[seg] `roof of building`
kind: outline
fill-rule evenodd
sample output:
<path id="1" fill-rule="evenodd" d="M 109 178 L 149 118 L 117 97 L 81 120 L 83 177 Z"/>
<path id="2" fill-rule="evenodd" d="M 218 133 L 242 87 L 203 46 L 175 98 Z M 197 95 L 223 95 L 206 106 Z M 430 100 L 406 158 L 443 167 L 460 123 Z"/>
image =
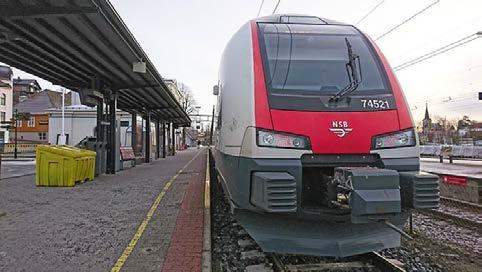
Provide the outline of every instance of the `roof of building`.
<path id="1" fill-rule="evenodd" d="M 3 79 L 4 80 L 10 81 L 12 76 L 12 69 L 8 66 L 0 65 L 0 83 Z"/>
<path id="2" fill-rule="evenodd" d="M 424 121 L 425 120 L 429 120 L 430 119 L 428 109 L 428 104 L 426 104 L 426 108 Z"/>
<path id="3" fill-rule="evenodd" d="M 37 88 L 35 89 L 41 90 L 41 88 L 38 82 L 34 79 L 30 79 L 14 78 L 13 81 L 13 85 L 29 85 L 34 86 Z"/>
<path id="4" fill-rule="evenodd" d="M 54 91 L 48 90 L 44 90 L 22 102 L 20 102 L 13 107 L 20 112 L 28 112 L 34 114 L 40 114 L 45 113 L 48 109 L 55 108 L 60 108 L 62 103 L 62 93 Z M 67 93 L 65 97 L 65 105 L 71 105 L 71 93 Z"/>

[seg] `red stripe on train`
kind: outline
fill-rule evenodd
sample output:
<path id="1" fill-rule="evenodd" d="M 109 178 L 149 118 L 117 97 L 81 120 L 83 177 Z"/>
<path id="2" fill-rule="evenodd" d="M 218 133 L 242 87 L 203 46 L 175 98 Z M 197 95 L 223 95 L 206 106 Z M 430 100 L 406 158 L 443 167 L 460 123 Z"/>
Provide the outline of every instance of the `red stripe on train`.
<path id="1" fill-rule="evenodd" d="M 254 80 L 254 91 L 255 113 L 255 126 L 260 128 L 273 129 L 269 107 L 268 98 L 263 67 L 258 36 L 257 25 L 255 21 L 251 21 L 252 41 L 253 52 Z"/>
<path id="2" fill-rule="evenodd" d="M 391 67 L 386 58 L 374 41 L 367 35 L 363 34 L 370 42 L 375 49 L 377 54 L 379 57 L 383 65 L 383 67 L 388 77 L 391 88 L 396 102 L 399 122 L 399 125 L 401 130 L 413 127 L 413 121 L 410 114 L 406 100 L 399 83 Z"/>

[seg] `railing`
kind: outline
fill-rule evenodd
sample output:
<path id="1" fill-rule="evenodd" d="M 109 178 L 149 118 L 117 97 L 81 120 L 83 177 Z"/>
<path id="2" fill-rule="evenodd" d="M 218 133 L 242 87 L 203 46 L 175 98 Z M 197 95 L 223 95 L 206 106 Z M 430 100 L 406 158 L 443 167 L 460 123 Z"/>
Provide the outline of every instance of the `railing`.
<path id="1" fill-rule="evenodd" d="M 35 153 L 36 151 L 36 147 L 41 144 L 37 143 L 27 143 L 23 142 L 21 143 L 17 143 L 17 153 Z M 15 149 L 15 144 L 13 143 L 4 143 L 0 144 L 0 153 L 5 154 L 13 154 Z"/>
<path id="2" fill-rule="evenodd" d="M 452 163 L 452 159 L 482 159 L 482 146 L 466 145 L 420 145 L 420 152 L 421 156 L 432 157 L 438 157 L 442 160 L 444 158 L 449 158 Z"/>

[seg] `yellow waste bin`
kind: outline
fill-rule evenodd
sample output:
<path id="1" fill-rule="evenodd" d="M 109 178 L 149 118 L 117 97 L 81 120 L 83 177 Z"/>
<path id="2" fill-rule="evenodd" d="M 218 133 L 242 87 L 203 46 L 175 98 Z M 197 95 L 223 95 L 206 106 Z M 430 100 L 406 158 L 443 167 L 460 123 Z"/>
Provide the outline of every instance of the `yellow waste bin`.
<path id="1" fill-rule="evenodd" d="M 95 163 L 95 159 L 96 153 L 92 151 L 67 146 L 39 145 L 36 151 L 36 186 L 54 186 L 69 187 L 74 186 L 76 182 L 81 182 L 94 179 Z"/>

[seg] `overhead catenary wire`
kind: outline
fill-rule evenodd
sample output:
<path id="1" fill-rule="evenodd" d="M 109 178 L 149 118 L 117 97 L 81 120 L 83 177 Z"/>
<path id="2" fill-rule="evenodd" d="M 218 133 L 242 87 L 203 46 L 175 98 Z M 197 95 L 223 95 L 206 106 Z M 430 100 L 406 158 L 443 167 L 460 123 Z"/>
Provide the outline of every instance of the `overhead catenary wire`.
<path id="1" fill-rule="evenodd" d="M 396 66 L 394 68 L 395 71 L 399 71 L 406 68 L 416 64 L 424 61 L 441 54 L 456 48 L 477 39 L 481 37 L 482 36 L 482 32 L 477 32 L 477 33 L 466 36 L 456 41 L 441 47 L 435 50 L 431 51 L 413 59 Z"/>
<path id="2" fill-rule="evenodd" d="M 457 96 L 453 96 L 433 98 L 422 100 L 420 100 L 409 102 L 412 111 L 417 110 L 424 110 L 426 108 L 418 105 L 424 104 L 423 105 L 427 104 L 431 107 L 437 108 L 444 107 L 454 110 L 461 109 L 469 109 L 473 107 L 480 107 L 482 106 L 481 102 L 477 98 L 477 92 L 467 92 Z"/>
<path id="3" fill-rule="evenodd" d="M 376 38 L 375 41 L 377 41 L 382 38 L 394 31 L 403 25 L 407 23 L 415 18 L 419 15 L 421 14 L 432 7 L 440 2 L 440 0 L 436 0 L 421 10 L 417 12 L 411 16 L 395 26 L 390 29 Z"/>
<path id="4" fill-rule="evenodd" d="M 259 17 L 261 10 L 264 4 L 264 0 L 262 0 L 262 1 L 259 7 L 258 12 L 256 17 Z"/>
<path id="5" fill-rule="evenodd" d="M 276 14 L 275 13 L 279 5 L 281 0 L 278 0 L 276 5 L 272 13 L 272 14 Z"/>
<path id="6" fill-rule="evenodd" d="M 384 0 L 381 1 L 370 10 L 359 20 L 354 24 L 357 25 L 367 18 L 370 14 L 374 12 L 380 5 L 384 3 Z"/>

